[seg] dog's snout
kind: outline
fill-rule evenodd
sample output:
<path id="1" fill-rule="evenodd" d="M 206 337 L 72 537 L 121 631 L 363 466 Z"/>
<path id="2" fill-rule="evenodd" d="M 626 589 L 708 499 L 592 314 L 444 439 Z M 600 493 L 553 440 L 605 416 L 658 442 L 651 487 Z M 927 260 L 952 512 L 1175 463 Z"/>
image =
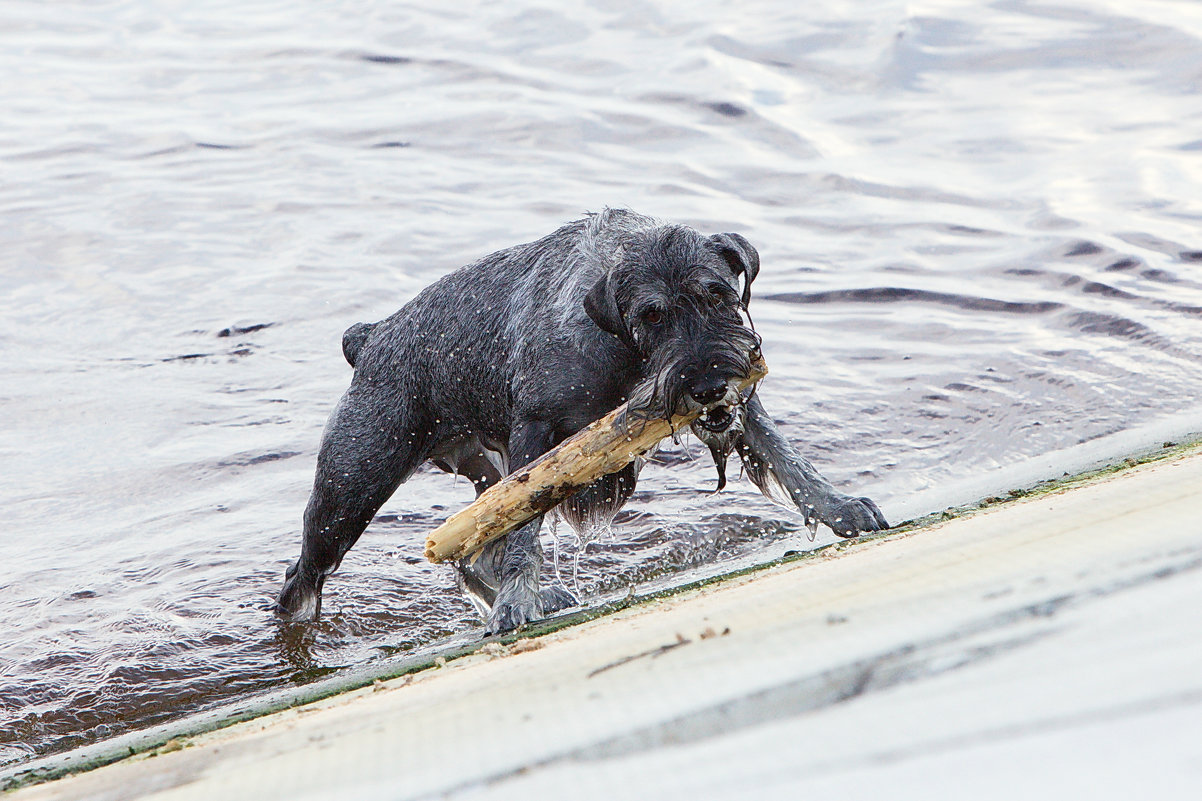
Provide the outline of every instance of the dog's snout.
<path id="1" fill-rule="evenodd" d="M 711 375 L 697 378 L 689 385 L 689 393 L 694 400 L 701 404 L 708 404 L 722 399 L 727 391 L 727 381 L 719 376 Z"/>

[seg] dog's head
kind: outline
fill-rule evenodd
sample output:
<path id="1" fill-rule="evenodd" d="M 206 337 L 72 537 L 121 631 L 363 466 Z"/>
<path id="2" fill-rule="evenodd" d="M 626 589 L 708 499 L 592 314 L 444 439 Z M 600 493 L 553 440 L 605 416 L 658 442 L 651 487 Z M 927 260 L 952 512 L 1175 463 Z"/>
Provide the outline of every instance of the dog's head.
<path id="1" fill-rule="evenodd" d="M 586 293 L 585 311 L 599 327 L 621 340 L 645 365 L 644 374 L 653 388 L 653 413 L 667 416 L 700 408 L 705 410 L 692 428 L 707 443 L 741 426 L 743 399 L 735 384 L 750 375 L 752 362 L 759 354 L 759 341 L 746 316 L 751 286 L 759 270 L 758 252 L 740 235 L 727 233 L 705 236 L 685 226 L 665 226 L 633 235 L 618 254 L 614 266 Z"/>

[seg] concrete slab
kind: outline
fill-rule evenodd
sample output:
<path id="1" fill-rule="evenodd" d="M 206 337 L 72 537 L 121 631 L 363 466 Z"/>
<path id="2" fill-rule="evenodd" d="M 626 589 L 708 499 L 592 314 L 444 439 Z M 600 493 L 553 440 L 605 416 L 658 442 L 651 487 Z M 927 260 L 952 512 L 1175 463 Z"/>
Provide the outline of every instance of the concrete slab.
<path id="1" fill-rule="evenodd" d="M 1202 784 L 1202 456 L 1194 454 L 1147 465 L 1076 487 L 664 598 L 513 646 L 495 645 L 432 670 L 174 743 L 167 749 L 17 792 L 12 799 L 365 799 L 570 797 L 580 798 L 766 798 L 944 797 L 1116 797 L 1197 798 Z"/>

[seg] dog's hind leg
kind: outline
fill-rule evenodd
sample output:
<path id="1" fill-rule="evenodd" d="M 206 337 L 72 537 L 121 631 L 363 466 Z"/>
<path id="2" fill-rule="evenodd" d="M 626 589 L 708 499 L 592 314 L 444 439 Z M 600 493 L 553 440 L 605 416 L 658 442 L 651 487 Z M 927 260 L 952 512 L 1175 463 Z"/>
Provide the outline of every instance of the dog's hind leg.
<path id="1" fill-rule="evenodd" d="M 848 496 L 836 490 L 782 435 L 755 394 L 746 403 L 744 430 L 736 445 L 748 475 L 766 497 L 782 505 L 798 509 L 812 528 L 822 521 L 841 537 L 854 537 L 860 532 L 888 529 L 889 525 L 875 503 L 868 498 Z"/>
<path id="2" fill-rule="evenodd" d="M 304 529 L 301 556 L 287 571 L 285 583 L 277 599 L 276 612 L 289 621 L 311 621 L 320 614 L 323 581 L 335 570 L 381 506 L 424 459 L 424 429 L 410 418 L 410 408 L 394 399 L 386 404 L 371 395 L 382 390 L 369 384 L 366 390 L 354 381 L 331 416 L 324 433 L 318 459 L 314 486 L 304 516 Z"/>

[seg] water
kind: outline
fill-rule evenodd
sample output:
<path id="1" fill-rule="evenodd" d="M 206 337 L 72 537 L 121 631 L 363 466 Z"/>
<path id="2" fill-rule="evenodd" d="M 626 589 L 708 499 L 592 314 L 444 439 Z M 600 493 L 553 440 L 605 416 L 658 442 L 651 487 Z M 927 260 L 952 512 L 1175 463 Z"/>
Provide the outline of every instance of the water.
<path id="1" fill-rule="evenodd" d="M 1193 413 L 1202 387 L 1202 5 L 1190 2 L 838 2 L 821 4 L 489 3 L 463 9 L 443 3 L 130 3 L 0 4 L 0 412 L 0 496 L 5 514 L 0 583 L 0 762 L 54 752 L 440 639 L 478 624 L 448 572 L 421 560 L 423 533 L 472 497 L 468 483 L 427 470 L 399 491 L 326 587 L 326 619 L 302 638 L 280 630 L 266 609 L 297 546 L 321 426 L 350 377 L 338 344 L 349 323 L 386 316 L 436 277 L 491 250 L 537 237 L 587 210 L 622 205 L 712 231 L 740 231 L 758 246 L 764 263 L 752 307 L 772 373 L 761 392 L 786 431 L 836 484 L 874 496 L 892 518 L 967 476 L 987 475 L 1086 440 Z M 608 539 L 588 545 L 578 569 L 586 597 L 726 558 L 810 547 L 799 518 L 787 519 L 738 479 L 720 496 L 704 448 L 667 449 Z M 576 555 L 568 528 L 560 526 L 560 575 L 569 583 Z"/>

